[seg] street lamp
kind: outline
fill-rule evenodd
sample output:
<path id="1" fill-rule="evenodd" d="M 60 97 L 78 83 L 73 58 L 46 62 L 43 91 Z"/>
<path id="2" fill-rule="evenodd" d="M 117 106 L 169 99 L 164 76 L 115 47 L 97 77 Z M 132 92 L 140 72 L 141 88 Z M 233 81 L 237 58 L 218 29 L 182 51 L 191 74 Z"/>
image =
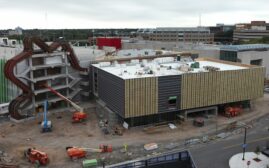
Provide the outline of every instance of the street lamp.
<path id="1" fill-rule="evenodd" d="M 243 149 L 243 156 L 242 160 L 245 160 L 245 151 L 247 146 L 246 142 L 247 128 L 248 127 L 244 126 L 244 136 Z"/>

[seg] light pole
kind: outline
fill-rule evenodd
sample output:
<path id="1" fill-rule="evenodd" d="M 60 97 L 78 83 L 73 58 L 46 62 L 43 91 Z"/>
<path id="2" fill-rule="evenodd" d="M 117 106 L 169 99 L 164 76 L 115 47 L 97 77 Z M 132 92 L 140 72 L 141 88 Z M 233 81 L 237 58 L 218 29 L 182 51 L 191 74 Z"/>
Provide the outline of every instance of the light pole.
<path id="1" fill-rule="evenodd" d="M 242 160 L 245 160 L 245 152 L 247 144 L 246 143 L 247 127 L 245 125 L 244 128 L 244 136 L 243 149 L 243 156 Z"/>

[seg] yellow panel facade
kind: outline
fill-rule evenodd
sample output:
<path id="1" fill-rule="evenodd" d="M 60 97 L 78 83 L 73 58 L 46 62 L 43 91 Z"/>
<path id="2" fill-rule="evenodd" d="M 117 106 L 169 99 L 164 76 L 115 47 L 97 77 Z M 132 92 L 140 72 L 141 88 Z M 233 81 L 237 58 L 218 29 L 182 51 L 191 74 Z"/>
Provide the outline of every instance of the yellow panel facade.
<path id="1" fill-rule="evenodd" d="M 157 114 L 158 110 L 158 79 L 154 77 L 149 77 L 151 78 L 143 78 L 131 79 L 125 80 L 125 118 L 142 116 L 154 114 Z"/>
<path id="2" fill-rule="evenodd" d="M 254 68 L 245 69 L 241 70 L 221 71 L 183 74 L 182 77 L 182 83 L 181 87 L 182 91 L 181 98 L 181 109 L 188 109 L 209 106 L 213 105 L 239 101 L 255 99 L 263 96 L 264 76 L 265 72 L 265 68 L 261 67 L 256 67 Z"/>

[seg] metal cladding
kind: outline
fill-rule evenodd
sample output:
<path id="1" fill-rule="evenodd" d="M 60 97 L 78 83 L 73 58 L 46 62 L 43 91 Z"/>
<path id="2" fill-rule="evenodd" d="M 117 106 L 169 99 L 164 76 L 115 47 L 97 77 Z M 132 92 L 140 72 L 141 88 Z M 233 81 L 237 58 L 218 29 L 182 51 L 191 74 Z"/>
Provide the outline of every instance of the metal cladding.
<path id="1" fill-rule="evenodd" d="M 257 67 L 258 68 L 246 69 L 242 70 L 222 71 L 209 72 L 189 74 L 182 74 L 182 95 L 180 104 L 182 109 L 186 109 L 202 107 L 240 101 L 253 99 L 258 98 L 263 96 L 264 75 L 265 69 Z"/>
<path id="2" fill-rule="evenodd" d="M 106 102 L 107 106 L 113 111 L 117 111 L 120 116 L 124 117 L 124 106 L 121 104 L 124 104 L 124 80 L 119 78 L 114 77 L 112 74 L 106 73 L 106 72 L 102 70 L 98 70 L 98 89 L 98 95 L 102 100 Z"/>
<path id="3" fill-rule="evenodd" d="M 4 66 L 6 62 L 6 60 L 4 59 L 0 59 L 0 103 L 4 103 L 8 102 L 8 81 L 5 77 L 3 71 L 4 73 Z"/>
<path id="4" fill-rule="evenodd" d="M 263 96 L 264 79 L 265 69 L 264 67 L 240 64 L 236 63 L 212 59 L 199 59 L 202 61 L 210 61 L 213 63 L 220 63 L 226 66 L 233 65 L 241 68 L 234 68 L 234 69 L 202 71 L 181 73 L 177 75 L 167 75 L 139 77 L 129 78 L 125 78 L 104 70 L 102 68 L 93 66 L 95 70 L 97 70 L 98 81 L 97 83 L 99 96 L 111 110 L 117 113 L 124 118 L 130 118 L 171 112 L 197 108 L 201 108 L 210 106 L 255 99 Z"/>
<path id="5" fill-rule="evenodd" d="M 175 75 L 171 76 L 164 76 L 158 77 L 158 112 L 161 113 L 167 112 L 169 111 L 173 111 L 176 109 L 180 109 L 181 95 L 181 81 L 182 76 L 180 75 Z M 176 108 L 174 109 L 169 109 L 168 104 L 168 98 L 173 96 L 176 96 L 177 98 Z"/>
<path id="6" fill-rule="evenodd" d="M 11 116 L 12 117 L 16 119 L 21 119 L 28 116 L 23 116 L 18 112 L 25 107 L 21 106 L 25 106 L 31 103 L 31 97 L 33 93 L 33 92 L 29 85 L 28 84 L 23 82 L 16 77 L 14 73 L 14 69 L 17 64 L 22 61 L 32 56 L 35 52 L 33 49 L 33 44 L 37 45 L 42 51 L 44 53 L 51 53 L 57 49 L 58 47 L 62 47 L 63 50 L 69 53 L 67 56 L 69 59 L 71 66 L 75 69 L 81 71 L 87 71 L 87 69 L 85 68 L 80 67 L 77 58 L 68 42 L 61 41 L 53 42 L 50 46 L 40 39 L 41 38 L 34 37 L 30 38 L 28 37 L 24 39 L 24 48 L 23 52 L 20 53 L 6 62 L 4 69 L 5 74 L 6 78 L 7 78 L 20 88 L 23 92 L 24 93 L 13 100 L 12 100 L 9 106 L 9 112 Z"/>
<path id="7" fill-rule="evenodd" d="M 141 116 L 146 115 L 157 114 L 158 110 L 158 79 L 155 77 L 147 77 L 149 78 L 145 78 L 131 79 L 125 80 L 125 118 Z"/>

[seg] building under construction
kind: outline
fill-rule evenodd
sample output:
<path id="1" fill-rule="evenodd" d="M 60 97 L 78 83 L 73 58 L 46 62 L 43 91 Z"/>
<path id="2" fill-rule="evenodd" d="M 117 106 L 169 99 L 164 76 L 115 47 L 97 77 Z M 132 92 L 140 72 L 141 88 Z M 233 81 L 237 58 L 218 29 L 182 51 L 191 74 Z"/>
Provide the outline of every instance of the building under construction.
<path id="1" fill-rule="evenodd" d="M 13 119 L 20 119 L 35 116 L 37 112 L 43 111 L 43 103 L 46 99 L 49 103 L 49 109 L 54 110 L 67 108 L 69 105 L 64 100 L 59 97 L 54 95 L 46 86 L 53 88 L 66 97 L 70 99 L 74 99 L 79 96 L 78 101 L 82 95 L 83 88 L 88 87 L 87 72 L 87 68 L 83 68 L 81 67 L 75 54 L 69 43 L 62 41 L 53 42 L 50 46 L 38 38 L 24 38 L 24 47 L 23 51 L 14 57 L 8 60 L 5 64 L 4 70 L 5 76 L 19 88 L 22 90 L 21 95 L 12 100 L 9 105 L 9 113 Z"/>
<path id="2" fill-rule="evenodd" d="M 194 61 L 188 57 L 178 56 L 178 54 L 114 58 L 95 61 L 95 64 L 87 63 L 88 67 L 81 67 L 79 61 L 70 45 L 66 42 L 62 41 L 58 41 L 49 45 L 37 38 L 26 38 L 24 41 L 24 48 L 22 52 L 13 58 L 8 60 L 4 68 L 5 76 L 12 82 L 22 90 L 22 94 L 10 102 L 9 107 L 9 112 L 12 118 L 21 119 L 34 116 L 39 112 L 43 112 L 43 101 L 48 99 L 49 105 L 49 111 L 57 110 L 62 111 L 70 106 L 66 101 L 55 95 L 45 86 L 49 86 L 64 96 L 70 99 L 79 101 L 84 100 L 89 101 L 89 95 L 97 98 L 97 114 L 101 113 L 108 114 L 107 118 L 111 121 L 119 121 L 128 123 L 129 126 L 143 125 L 158 122 L 179 119 L 186 119 L 190 116 L 202 113 L 212 114 L 216 115 L 221 107 L 236 102 L 246 102 L 263 96 L 264 78 L 265 68 L 260 66 L 248 65 L 211 59 L 197 59 Z"/>
<path id="3" fill-rule="evenodd" d="M 104 62 L 97 64 L 93 64 L 90 69 L 91 91 L 99 100 L 103 107 L 107 107 L 108 111 L 116 113 L 119 119 L 126 122 L 130 126 L 144 125 L 150 123 L 171 120 L 182 117 L 186 118 L 190 115 L 196 114 L 202 112 L 217 114 L 220 107 L 235 102 L 243 102 L 258 98 L 263 96 L 264 78 L 265 68 L 257 66 L 240 64 L 212 59 L 197 59 L 196 62 L 183 60 L 179 61 L 172 57 L 168 58 L 157 58 L 151 61 L 143 60 L 135 60 L 127 61 L 121 64 L 108 62 Z"/>

